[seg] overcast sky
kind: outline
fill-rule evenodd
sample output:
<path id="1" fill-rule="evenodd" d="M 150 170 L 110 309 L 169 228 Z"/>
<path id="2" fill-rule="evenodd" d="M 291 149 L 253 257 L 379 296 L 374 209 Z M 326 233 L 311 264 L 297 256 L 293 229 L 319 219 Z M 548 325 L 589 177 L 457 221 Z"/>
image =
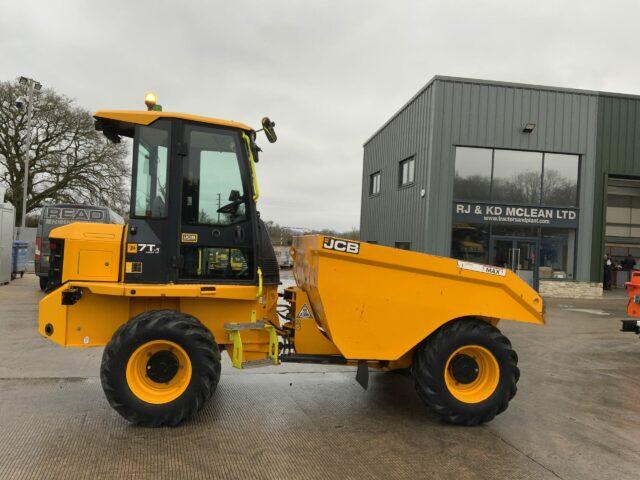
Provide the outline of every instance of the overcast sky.
<path id="1" fill-rule="evenodd" d="M 278 143 L 259 142 L 264 149 L 258 169 L 261 191 L 260 207 L 263 217 L 288 226 L 345 229 L 359 226 L 363 142 L 434 75 L 439 74 L 640 94 L 637 24 L 640 12 L 640 2 L 542 1 L 306 1 L 85 1 L 1 1 L 0 6 L 0 79 L 7 80 L 25 74 L 73 98 L 87 109 L 119 108 L 142 109 L 145 91 L 154 91 L 166 111 L 181 111 L 238 120 L 258 128 L 261 117 L 267 114 L 277 123 Z"/>

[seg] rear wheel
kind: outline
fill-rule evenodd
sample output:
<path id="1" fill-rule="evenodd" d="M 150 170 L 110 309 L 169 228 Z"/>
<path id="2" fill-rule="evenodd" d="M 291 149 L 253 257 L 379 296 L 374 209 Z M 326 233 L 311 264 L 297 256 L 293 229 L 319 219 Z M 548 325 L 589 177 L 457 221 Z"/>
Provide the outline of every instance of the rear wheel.
<path id="1" fill-rule="evenodd" d="M 46 289 L 48 281 L 48 277 L 42 276 L 40 276 L 39 279 L 39 285 L 41 290 L 43 291 Z"/>
<path id="2" fill-rule="evenodd" d="M 489 421 L 505 410 L 516 392 L 516 384 L 519 378 L 518 359 L 509 341 L 498 329 L 483 321 L 474 319 L 463 319 L 445 325 L 421 344 L 416 350 L 412 368 L 416 389 L 422 400 L 444 420 L 453 424 L 474 425 Z"/>
<path id="3" fill-rule="evenodd" d="M 130 422 L 141 425 L 150 426 L 177 425 L 203 406 L 214 392 L 220 377 L 220 351 L 211 333 L 196 319 L 189 315 L 169 310 L 144 312 L 129 321 L 116 332 L 104 350 L 101 368 L 101 380 L 104 392 L 111 406 Z"/>

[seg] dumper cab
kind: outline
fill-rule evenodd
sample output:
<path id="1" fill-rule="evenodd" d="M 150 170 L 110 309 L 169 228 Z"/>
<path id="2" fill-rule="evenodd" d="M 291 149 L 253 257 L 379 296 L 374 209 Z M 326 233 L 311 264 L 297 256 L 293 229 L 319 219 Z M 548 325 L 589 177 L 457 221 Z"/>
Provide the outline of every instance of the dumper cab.
<path id="1" fill-rule="evenodd" d="M 132 188 L 130 218 L 126 231 L 126 248 L 124 252 L 124 283 L 227 283 L 253 285 L 258 284 L 258 269 L 262 270 L 263 284 L 277 284 L 279 280 L 275 255 L 257 213 L 258 186 L 254 173 L 257 150 L 254 140 L 255 134 L 251 128 L 241 123 L 167 112 L 100 111 L 95 113 L 96 127 L 111 138 L 127 136 L 133 139 Z"/>

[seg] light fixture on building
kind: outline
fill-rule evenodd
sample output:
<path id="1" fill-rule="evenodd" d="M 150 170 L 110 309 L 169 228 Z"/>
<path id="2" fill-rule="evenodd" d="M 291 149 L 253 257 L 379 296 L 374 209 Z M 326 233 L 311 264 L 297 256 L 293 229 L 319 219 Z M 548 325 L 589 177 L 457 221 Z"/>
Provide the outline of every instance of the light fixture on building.
<path id="1" fill-rule="evenodd" d="M 534 123 L 528 122 L 524 127 L 522 131 L 524 133 L 532 133 L 535 128 L 536 124 Z"/>

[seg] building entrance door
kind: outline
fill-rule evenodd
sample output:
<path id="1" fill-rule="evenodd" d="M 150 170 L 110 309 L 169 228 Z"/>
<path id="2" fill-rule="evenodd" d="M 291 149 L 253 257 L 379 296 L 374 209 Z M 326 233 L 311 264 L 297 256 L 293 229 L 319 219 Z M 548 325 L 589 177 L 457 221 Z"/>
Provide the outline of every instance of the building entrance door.
<path id="1" fill-rule="evenodd" d="M 497 266 L 507 268 L 513 271 L 531 286 L 537 290 L 538 286 L 538 256 L 539 246 L 537 238 L 515 237 L 496 237 L 491 237 L 490 256 L 490 264 Z"/>

